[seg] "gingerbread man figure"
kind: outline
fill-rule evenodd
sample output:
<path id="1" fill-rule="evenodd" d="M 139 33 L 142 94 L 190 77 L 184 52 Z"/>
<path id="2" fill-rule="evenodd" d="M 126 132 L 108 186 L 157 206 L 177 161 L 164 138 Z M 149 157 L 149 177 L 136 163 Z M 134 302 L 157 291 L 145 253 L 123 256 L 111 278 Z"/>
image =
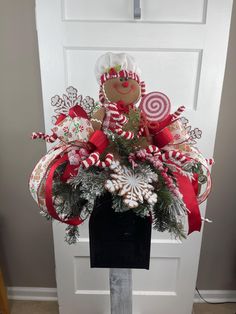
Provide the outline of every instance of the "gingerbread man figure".
<path id="1" fill-rule="evenodd" d="M 110 130 L 127 139 L 132 139 L 134 135 L 131 131 L 123 131 L 122 127 L 127 121 L 125 114 L 128 114 L 130 109 L 133 109 L 135 105 L 145 93 L 145 86 L 144 82 L 140 81 L 140 70 L 137 66 L 133 58 L 127 54 L 123 53 L 115 54 L 110 52 L 101 56 L 97 61 L 95 69 L 97 79 L 99 84 L 100 84 L 99 99 L 101 103 L 101 107 L 94 113 L 91 119 L 94 129 Z"/>

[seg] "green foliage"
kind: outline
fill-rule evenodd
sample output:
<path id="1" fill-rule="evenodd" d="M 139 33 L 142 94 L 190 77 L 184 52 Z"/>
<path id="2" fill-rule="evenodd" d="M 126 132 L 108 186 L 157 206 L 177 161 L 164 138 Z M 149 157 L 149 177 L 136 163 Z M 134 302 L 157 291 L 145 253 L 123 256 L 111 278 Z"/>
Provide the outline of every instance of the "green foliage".
<path id="1" fill-rule="evenodd" d="M 80 187 L 78 186 L 74 188 L 73 189 L 71 185 L 60 180 L 55 181 L 54 179 L 53 190 L 53 195 L 55 196 L 55 200 L 57 200 L 56 204 L 57 204 L 56 208 L 57 212 L 59 215 L 63 215 L 64 218 L 72 218 L 80 216 L 83 206 L 86 205 L 86 201 L 81 195 L 80 191 Z"/>
<path id="2" fill-rule="evenodd" d="M 183 214 L 180 214 L 184 211 L 183 204 L 178 202 L 179 200 L 173 198 L 173 196 L 167 188 L 163 188 L 158 191 L 158 199 L 157 203 L 153 206 L 153 226 L 156 230 L 161 232 L 168 231 L 173 235 L 178 238 L 187 238 L 184 231 L 184 227 L 182 223 Z"/>
<path id="3" fill-rule="evenodd" d="M 140 118 L 140 113 L 139 111 L 134 109 L 130 109 L 129 112 L 128 117 L 128 121 L 124 128 L 126 130 L 132 131 L 137 134 L 138 130 L 139 132 Z"/>
<path id="4" fill-rule="evenodd" d="M 107 171 L 101 170 L 96 167 L 92 167 L 87 170 L 80 168 L 78 175 L 74 177 L 66 183 L 67 182 L 62 182 L 60 178 L 65 168 L 65 163 L 63 166 L 59 167 L 53 181 L 53 185 L 54 205 L 59 216 L 65 219 L 79 217 L 86 219 L 91 213 L 93 209 L 96 199 L 102 195 L 105 191 L 104 187 L 104 183 L 108 175 Z M 73 244 L 78 242 L 79 234 L 79 230 L 78 226 L 72 226 L 68 225 L 66 229 L 66 234 L 65 239 L 69 244 Z"/>
<path id="5" fill-rule="evenodd" d="M 111 151 L 115 151 L 115 154 L 119 155 L 122 159 L 122 163 L 124 162 L 126 165 L 128 161 L 127 156 L 128 158 L 129 154 L 134 152 L 141 148 L 146 147 L 147 147 L 148 143 L 146 138 L 144 137 L 137 138 L 137 134 L 139 130 L 139 128 L 140 112 L 137 110 L 131 109 L 127 117 L 128 117 L 128 123 L 122 128 L 125 130 L 132 131 L 135 135 L 134 139 L 130 140 L 128 140 L 115 134 L 109 134 L 110 136 L 109 137 L 111 141 L 111 146 L 106 150 Z"/>
<path id="6" fill-rule="evenodd" d="M 125 212 L 129 210 L 131 210 L 136 214 L 141 217 L 145 217 L 150 215 L 151 210 L 151 206 L 146 202 L 145 201 L 142 205 L 141 202 L 138 207 L 130 209 L 130 208 L 125 205 L 124 205 L 122 197 L 116 194 L 114 194 L 112 198 L 112 207 L 115 211 L 116 212 Z"/>
<path id="7" fill-rule="evenodd" d="M 120 196 L 116 194 L 115 193 L 112 197 L 112 207 L 115 211 L 116 212 L 125 212 L 129 210 L 131 209 L 125 205 L 124 206 L 123 200 L 124 199 Z"/>

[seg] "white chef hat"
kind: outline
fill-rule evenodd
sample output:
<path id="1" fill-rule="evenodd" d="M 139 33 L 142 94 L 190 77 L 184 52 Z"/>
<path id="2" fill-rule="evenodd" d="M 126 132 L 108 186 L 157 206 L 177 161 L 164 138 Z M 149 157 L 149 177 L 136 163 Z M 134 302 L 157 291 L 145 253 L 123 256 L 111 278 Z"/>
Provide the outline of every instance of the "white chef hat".
<path id="1" fill-rule="evenodd" d="M 100 56 L 96 63 L 95 68 L 95 74 L 98 82 L 103 83 L 108 79 L 111 78 L 123 76 L 129 77 L 139 81 L 139 79 L 141 72 L 136 63 L 133 57 L 125 53 L 115 53 L 109 52 L 105 54 L 101 56 Z"/>

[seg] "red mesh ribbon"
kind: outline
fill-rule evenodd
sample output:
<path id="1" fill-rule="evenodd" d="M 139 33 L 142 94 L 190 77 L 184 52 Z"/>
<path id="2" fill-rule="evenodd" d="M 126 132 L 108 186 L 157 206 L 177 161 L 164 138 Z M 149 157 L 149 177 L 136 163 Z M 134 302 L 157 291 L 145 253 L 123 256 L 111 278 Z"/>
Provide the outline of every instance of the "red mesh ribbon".
<path id="1" fill-rule="evenodd" d="M 89 140 L 89 144 L 92 144 L 94 150 L 100 153 L 100 154 L 105 150 L 109 143 L 107 136 L 105 135 L 103 131 L 99 130 L 96 130 L 92 135 Z"/>
<path id="2" fill-rule="evenodd" d="M 153 136 L 154 143 L 157 147 L 161 148 L 165 146 L 170 143 L 173 139 L 173 136 L 171 132 L 168 128 L 169 127 L 166 127 L 160 131 Z"/>
<path id="3" fill-rule="evenodd" d="M 59 166 L 63 164 L 64 162 L 68 161 L 68 156 L 67 154 L 55 161 L 53 165 L 52 165 L 50 169 L 46 180 L 45 195 L 46 204 L 49 215 L 60 222 L 72 225 L 80 225 L 83 221 L 80 217 L 70 218 L 66 218 L 64 219 L 60 218 L 55 209 L 53 203 L 53 192 L 52 194 L 53 186 L 53 180 L 55 172 Z"/>
<path id="4" fill-rule="evenodd" d="M 105 150 L 109 143 L 109 142 L 106 135 L 105 135 L 103 131 L 99 130 L 96 130 L 92 135 L 90 138 L 88 143 L 81 146 L 87 149 L 90 153 L 94 151 L 96 151 L 100 153 L 100 154 Z M 69 163 L 68 163 L 63 174 L 61 178 L 62 181 L 66 182 L 69 178 L 74 176 L 77 175 L 78 171 L 79 165 L 72 165 Z"/>
<path id="5" fill-rule="evenodd" d="M 68 153 L 66 153 L 61 157 L 57 158 L 49 169 L 46 181 L 45 190 L 45 197 L 47 209 L 50 216 L 59 221 L 67 224 L 74 225 L 79 225 L 84 221 L 79 217 L 61 219 L 57 213 L 53 203 L 53 182 L 55 173 L 58 167 L 62 165 L 63 163 L 67 163 L 65 170 L 61 178 L 62 181 L 66 181 L 69 177 L 77 174 L 79 165 L 70 165 L 68 161 Z M 108 140 L 106 135 L 101 131 L 97 129 L 92 135 L 88 144 L 81 143 L 81 148 L 86 146 L 86 148 L 90 148 L 90 150 L 95 150 L 101 153 L 104 151 L 108 144 Z M 78 143 L 77 144 L 79 147 Z"/>
<path id="6" fill-rule="evenodd" d="M 196 194 L 198 190 L 195 183 L 190 181 L 187 177 L 182 175 L 178 173 L 174 173 L 175 177 L 177 181 L 179 190 L 183 196 L 183 200 L 188 210 L 189 210 L 188 215 L 188 221 L 189 229 L 188 234 L 190 234 L 195 231 L 200 231 L 201 229 L 201 217 Z"/>
<path id="7" fill-rule="evenodd" d="M 152 143 L 158 147 L 161 148 L 165 146 L 170 143 L 173 139 L 173 135 L 172 134 L 168 128 L 168 126 L 171 122 L 172 116 L 170 115 L 164 120 L 160 122 L 152 122 L 147 120 L 144 112 L 142 112 L 141 117 L 140 125 L 144 128 L 146 138 L 147 137 L 149 141 L 150 139 L 150 134 L 152 138 Z"/>

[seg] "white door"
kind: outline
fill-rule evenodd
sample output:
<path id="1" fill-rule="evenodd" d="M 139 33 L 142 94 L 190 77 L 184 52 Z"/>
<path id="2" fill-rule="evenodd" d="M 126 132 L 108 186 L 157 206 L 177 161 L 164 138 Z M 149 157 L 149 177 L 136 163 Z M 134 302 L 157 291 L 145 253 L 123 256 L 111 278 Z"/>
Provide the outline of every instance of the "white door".
<path id="1" fill-rule="evenodd" d="M 49 99 L 56 94 L 62 94 L 69 85 L 76 87 L 84 96 L 89 95 L 98 100 L 98 87 L 94 74 L 94 67 L 96 59 L 105 52 L 127 52 L 135 57 L 143 73 L 142 78 L 146 83 L 148 93 L 157 90 L 165 93 L 170 97 L 174 109 L 183 104 L 187 107 L 186 117 L 190 119 L 192 125 L 203 130 L 203 136 L 198 145 L 205 156 L 211 157 L 213 152 L 225 64 L 232 4 L 233 0 L 141 0 L 142 20 L 135 21 L 133 17 L 133 0 L 36 0 L 36 9 L 46 132 L 50 134 L 52 110 Z M 167 234 L 160 234 L 153 230 L 150 270 L 133 270 L 133 314 L 190 314 L 191 310 L 197 273 L 201 240 L 201 233 L 194 233 L 183 243 L 170 238 Z M 64 243 L 64 225 L 53 223 L 55 249 L 56 269 L 60 314 L 110 314 L 108 274 L 108 269 L 90 269 L 87 221 L 81 228 L 81 237 L 79 245 L 69 246 Z M 204 216 L 205 205 L 201 209 Z"/>

